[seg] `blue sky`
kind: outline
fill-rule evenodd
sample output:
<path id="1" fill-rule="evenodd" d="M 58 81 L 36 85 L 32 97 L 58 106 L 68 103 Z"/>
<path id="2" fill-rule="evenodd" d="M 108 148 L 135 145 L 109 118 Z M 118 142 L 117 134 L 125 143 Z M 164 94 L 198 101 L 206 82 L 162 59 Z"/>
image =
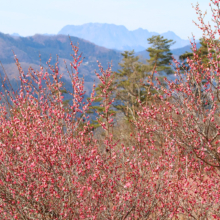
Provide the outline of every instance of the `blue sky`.
<path id="1" fill-rule="evenodd" d="M 207 20 L 211 20 L 211 15 L 209 5 L 209 0 L 124 0 L 6 0 L 1 0 L 0 5 L 0 32 L 12 34 L 13 33 L 18 33 L 23 36 L 30 36 L 37 33 L 41 34 L 45 33 L 56 34 L 60 29 L 66 25 L 79 25 L 92 22 L 107 23 L 119 25 L 123 25 L 130 30 L 134 30 L 141 27 L 150 31 L 161 33 L 168 31 L 172 31 L 182 38 L 187 40 L 189 36 L 190 38 L 192 31 L 197 39 L 202 36 L 200 31 L 192 22 L 192 20 L 197 21 L 198 16 L 190 3 L 196 5 L 197 1 L 203 11 L 208 10 Z"/>

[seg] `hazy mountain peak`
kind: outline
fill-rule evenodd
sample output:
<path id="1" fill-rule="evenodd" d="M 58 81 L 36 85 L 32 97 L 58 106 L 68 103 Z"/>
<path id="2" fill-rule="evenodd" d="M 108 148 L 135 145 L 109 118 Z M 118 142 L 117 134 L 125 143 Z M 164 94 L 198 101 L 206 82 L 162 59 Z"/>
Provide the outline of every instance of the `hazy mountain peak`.
<path id="1" fill-rule="evenodd" d="M 176 35 L 174 32 L 169 30 L 170 31 L 165 32 L 168 33 Z"/>
<path id="2" fill-rule="evenodd" d="M 17 33 L 13 33 L 12 35 L 11 33 L 11 36 L 15 36 L 19 37 L 21 36 Z"/>
<path id="3" fill-rule="evenodd" d="M 15 39 L 19 39 L 21 37 L 18 33 L 14 33 L 9 35 Z"/>
<path id="4" fill-rule="evenodd" d="M 141 28 L 131 31 L 128 30 L 125 26 L 121 25 L 110 24 L 104 23 L 88 23 L 81 25 L 68 25 L 62 28 L 58 33 L 59 34 L 68 35 L 77 37 L 82 38 L 96 44 L 97 45 L 105 47 L 111 49 L 122 50 L 120 51 L 129 50 L 135 50 L 135 52 L 141 51 L 148 48 L 149 46 L 147 39 L 155 35 L 159 35 L 159 33 L 154 32 L 150 32 L 146 29 Z M 162 34 L 161 35 L 168 39 L 173 39 L 176 43 L 170 48 L 173 49 L 180 48 L 185 46 L 189 44 L 189 40 L 182 39 L 173 32 L 169 31 Z"/>
<path id="5" fill-rule="evenodd" d="M 167 32 L 160 34 L 163 36 L 164 36 L 172 38 L 175 37 L 173 38 L 177 38 L 183 40 L 172 31 L 167 31 Z"/>

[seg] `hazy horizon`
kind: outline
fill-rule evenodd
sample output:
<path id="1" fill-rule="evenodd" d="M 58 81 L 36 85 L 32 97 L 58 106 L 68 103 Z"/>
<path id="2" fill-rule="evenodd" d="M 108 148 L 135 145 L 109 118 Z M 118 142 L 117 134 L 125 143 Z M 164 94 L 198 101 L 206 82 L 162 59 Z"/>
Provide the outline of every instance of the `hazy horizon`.
<path id="1" fill-rule="evenodd" d="M 8 34 L 17 33 L 22 36 L 31 36 L 35 34 L 57 34 L 65 25 L 81 25 L 87 23 L 105 23 L 125 26 L 129 30 L 134 30 L 140 28 L 146 29 L 151 32 L 156 32 L 160 34 L 169 31 L 173 32 L 183 39 L 187 39 L 192 36 L 192 32 L 198 40 L 201 36 L 201 31 L 193 24 L 192 20 L 198 22 L 197 16 L 195 11 L 191 5 L 192 2 L 195 6 L 198 0 L 166 0 L 168 1 L 160 0 L 153 2 L 149 0 L 107 0 L 103 1 L 99 0 L 92 0 L 94 1 L 84 0 L 79 1 L 73 0 L 47 0 L 46 2 L 42 0 L 35 1 L 19 0 L 21 1 L 10 0 L 1 2 L 0 17 L 3 22 L 0 23 L 0 32 Z M 205 0 L 199 0 L 200 7 L 203 12 L 208 11 L 207 20 L 211 20 L 209 2 Z"/>

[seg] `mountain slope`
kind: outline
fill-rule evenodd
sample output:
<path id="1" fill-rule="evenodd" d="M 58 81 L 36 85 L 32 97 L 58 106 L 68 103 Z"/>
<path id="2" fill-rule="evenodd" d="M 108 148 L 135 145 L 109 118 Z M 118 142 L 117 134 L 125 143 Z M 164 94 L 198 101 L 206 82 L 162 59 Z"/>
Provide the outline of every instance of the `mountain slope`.
<path id="1" fill-rule="evenodd" d="M 39 69 L 40 60 L 39 59 L 39 54 L 41 54 L 41 64 L 45 67 L 47 67 L 46 63 L 49 59 L 51 55 L 51 64 L 55 64 L 58 54 L 59 58 L 59 68 L 68 82 L 69 77 L 64 65 L 63 59 L 65 59 L 68 65 L 71 59 L 72 49 L 70 44 L 70 40 L 68 36 L 60 35 L 53 36 L 35 35 L 31 37 L 17 37 L 15 38 L 5 34 L 0 33 L 0 61 L 2 62 L 9 77 L 11 79 L 18 77 L 18 72 L 14 60 L 14 55 L 12 51 L 13 50 L 20 62 L 22 67 L 24 68 L 24 72 L 28 72 L 28 67 L 31 66 Z M 74 37 L 70 37 L 74 45 L 76 45 L 79 43 L 79 54 L 82 53 L 82 57 L 85 57 L 84 61 L 82 65 L 79 70 L 80 76 L 84 76 L 86 85 L 88 91 L 91 90 L 93 84 L 96 79 L 94 69 L 98 70 L 97 60 L 99 60 L 105 69 L 107 68 L 109 63 L 112 61 L 113 67 L 113 71 L 116 71 L 118 68 L 118 64 L 121 60 L 121 56 L 120 52 L 100 47 L 94 44 L 82 39 Z M 0 66 L 0 73 L 3 74 L 2 68 Z"/>

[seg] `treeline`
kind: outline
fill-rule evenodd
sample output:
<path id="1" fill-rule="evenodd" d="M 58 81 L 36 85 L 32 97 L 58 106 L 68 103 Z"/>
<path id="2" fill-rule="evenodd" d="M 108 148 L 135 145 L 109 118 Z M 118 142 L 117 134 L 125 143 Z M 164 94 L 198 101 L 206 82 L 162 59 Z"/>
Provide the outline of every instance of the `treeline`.
<path id="1" fill-rule="evenodd" d="M 112 72 L 111 77 L 107 79 L 103 78 L 99 79 L 111 85 L 106 92 L 111 94 L 110 99 L 115 101 L 110 106 L 110 114 L 113 115 L 119 114 L 128 122 L 135 119 L 138 111 L 141 105 L 149 103 L 156 92 L 154 88 L 156 84 L 160 86 L 166 86 L 166 83 L 164 79 L 175 73 L 176 68 L 173 62 L 172 54 L 169 48 L 176 43 L 172 40 L 165 39 L 163 36 L 157 35 L 147 39 L 151 46 L 145 51 L 149 52 L 150 59 L 147 59 L 145 63 L 139 61 L 139 57 L 134 55 L 134 51 L 125 51 L 122 53 L 123 59 L 119 64 L 120 68 L 117 72 Z M 104 110 L 107 103 L 103 102 L 105 94 L 102 94 L 103 86 L 101 82 L 95 89 L 96 95 L 93 105 L 88 112 L 92 120 L 91 127 L 96 128 L 100 126 L 100 121 L 104 121 L 102 116 L 106 117 Z M 201 58 L 204 65 L 207 65 L 208 61 L 207 54 L 208 56 L 208 47 L 206 42 L 202 37 L 200 40 L 201 47 L 194 52 Z M 187 64 L 187 58 L 192 59 L 193 57 L 193 52 L 186 52 L 179 57 L 180 62 L 178 67 L 183 71 L 189 68 Z M 94 119 L 98 117 L 98 121 Z M 214 53 L 213 49 L 211 52 Z"/>

